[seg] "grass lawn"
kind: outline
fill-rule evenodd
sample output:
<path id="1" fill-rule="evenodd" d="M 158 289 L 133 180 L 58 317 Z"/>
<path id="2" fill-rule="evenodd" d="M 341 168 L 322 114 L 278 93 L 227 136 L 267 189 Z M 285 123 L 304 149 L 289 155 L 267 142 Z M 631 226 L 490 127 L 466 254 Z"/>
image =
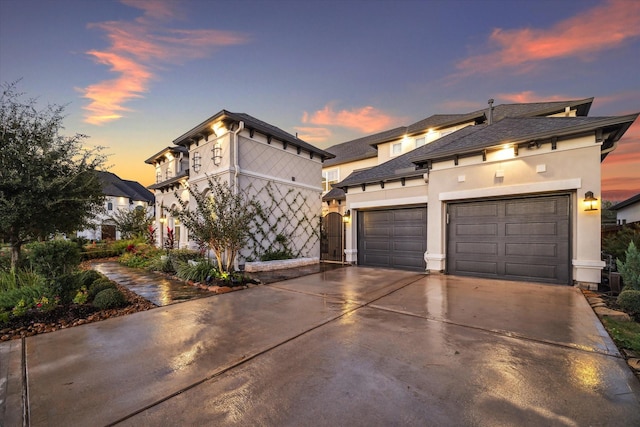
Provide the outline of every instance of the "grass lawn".
<path id="1" fill-rule="evenodd" d="M 615 342 L 620 347 L 640 352 L 640 323 L 634 322 L 617 321 L 604 317 L 602 321 L 605 327 Z"/>

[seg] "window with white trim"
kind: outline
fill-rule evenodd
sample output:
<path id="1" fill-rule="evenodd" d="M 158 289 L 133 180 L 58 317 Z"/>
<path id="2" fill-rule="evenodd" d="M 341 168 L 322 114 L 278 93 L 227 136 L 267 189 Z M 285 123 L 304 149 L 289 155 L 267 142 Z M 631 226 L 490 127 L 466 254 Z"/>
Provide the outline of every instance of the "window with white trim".
<path id="1" fill-rule="evenodd" d="M 391 145 L 391 156 L 397 156 L 401 154 L 402 154 L 402 144 L 403 143 L 399 142 Z"/>
<path id="2" fill-rule="evenodd" d="M 417 148 L 425 145 L 426 144 L 426 140 L 425 137 L 421 137 L 419 138 L 415 138 L 415 148 Z"/>
<path id="3" fill-rule="evenodd" d="M 323 192 L 326 193 L 332 189 L 331 185 L 339 182 L 339 169 L 335 168 L 335 169 L 322 170 L 322 176 Z"/>

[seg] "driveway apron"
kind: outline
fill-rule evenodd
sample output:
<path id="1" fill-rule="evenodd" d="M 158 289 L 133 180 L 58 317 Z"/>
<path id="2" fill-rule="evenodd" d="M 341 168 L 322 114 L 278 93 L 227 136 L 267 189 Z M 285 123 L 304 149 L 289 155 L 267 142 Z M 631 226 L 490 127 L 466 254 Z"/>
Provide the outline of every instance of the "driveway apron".
<path id="1" fill-rule="evenodd" d="M 640 384 L 630 371 L 579 291 L 573 288 L 420 274 L 390 270 L 350 267 L 174 305 L 26 339 L 28 412 L 32 426 L 139 425 L 569 425 L 640 425 Z M 3 403 L 6 426 L 19 419 L 20 408 L 6 406 L 7 401 L 15 402 L 16 378 L 6 373 Z M 1 373 L 5 375 L 4 363 L 15 362 L 20 346 L 10 343 L 0 344 Z"/>

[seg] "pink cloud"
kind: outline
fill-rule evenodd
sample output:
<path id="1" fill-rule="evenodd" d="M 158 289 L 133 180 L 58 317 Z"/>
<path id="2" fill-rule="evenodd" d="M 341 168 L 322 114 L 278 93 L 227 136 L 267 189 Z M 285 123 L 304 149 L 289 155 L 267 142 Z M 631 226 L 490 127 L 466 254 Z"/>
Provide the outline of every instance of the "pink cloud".
<path id="1" fill-rule="evenodd" d="M 534 29 L 528 28 L 508 30 L 494 29 L 489 38 L 490 43 L 496 48 L 487 54 L 475 55 L 461 61 L 456 65 L 464 76 L 480 72 L 486 72 L 505 67 L 516 68 L 522 71 L 527 71 L 541 61 L 570 57 L 579 57 L 585 60 L 590 60 L 599 52 L 618 47 L 626 41 L 640 36 L 640 1 L 611 0 L 558 23 L 547 29 Z"/>
<path id="2" fill-rule="evenodd" d="M 299 134 L 299 138 L 307 142 L 312 143 L 321 143 L 326 141 L 333 135 L 330 129 L 319 127 L 294 127 Z"/>
<path id="3" fill-rule="evenodd" d="M 99 64 L 106 65 L 118 77 L 94 84 L 80 90 L 85 98 L 91 102 L 83 108 L 87 111 L 85 121 L 92 124 L 102 124 L 121 118 L 122 112 L 131 111 L 123 105 L 133 99 L 142 97 L 149 89 L 150 83 L 161 64 L 181 63 L 190 60 L 208 57 L 221 47 L 242 44 L 248 42 L 248 37 L 243 34 L 212 29 L 177 29 L 168 27 L 167 22 L 180 17 L 176 2 L 159 2 L 151 0 L 122 0 L 124 4 L 142 10 L 144 14 L 133 21 L 111 21 L 91 24 L 87 27 L 98 29 L 105 33 L 110 45 L 104 50 L 95 49 L 86 53 Z"/>
<path id="4" fill-rule="evenodd" d="M 511 103 L 526 103 L 543 102 L 560 101 L 569 99 L 573 99 L 567 96 L 561 95 L 547 95 L 541 96 L 532 91 L 523 91 L 518 93 L 503 93 L 496 96 L 497 99 Z"/>
<path id="5" fill-rule="evenodd" d="M 346 110 L 334 111 L 331 105 L 327 105 L 322 109 L 310 114 L 305 111 L 302 119 L 303 123 L 307 123 L 324 126 L 334 126 L 357 130 L 366 133 L 374 133 L 397 126 L 401 119 L 385 113 L 371 106 L 367 106 L 350 110 Z"/>

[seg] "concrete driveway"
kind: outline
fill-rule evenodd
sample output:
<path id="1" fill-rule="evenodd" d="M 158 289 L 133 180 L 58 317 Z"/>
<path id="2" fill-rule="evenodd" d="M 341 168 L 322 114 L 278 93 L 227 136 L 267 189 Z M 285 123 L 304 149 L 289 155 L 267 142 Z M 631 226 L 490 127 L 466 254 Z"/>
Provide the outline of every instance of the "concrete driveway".
<path id="1" fill-rule="evenodd" d="M 99 426 L 254 425 L 277 426 L 328 425 L 527 426 L 640 425 L 640 386 L 579 291 L 574 288 L 434 275 L 428 276 L 402 271 L 349 267 L 208 298 L 200 299 L 26 339 L 28 413 L 32 426 Z M 0 389 L 2 426 L 21 425 L 20 340 L 0 344 Z"/>

